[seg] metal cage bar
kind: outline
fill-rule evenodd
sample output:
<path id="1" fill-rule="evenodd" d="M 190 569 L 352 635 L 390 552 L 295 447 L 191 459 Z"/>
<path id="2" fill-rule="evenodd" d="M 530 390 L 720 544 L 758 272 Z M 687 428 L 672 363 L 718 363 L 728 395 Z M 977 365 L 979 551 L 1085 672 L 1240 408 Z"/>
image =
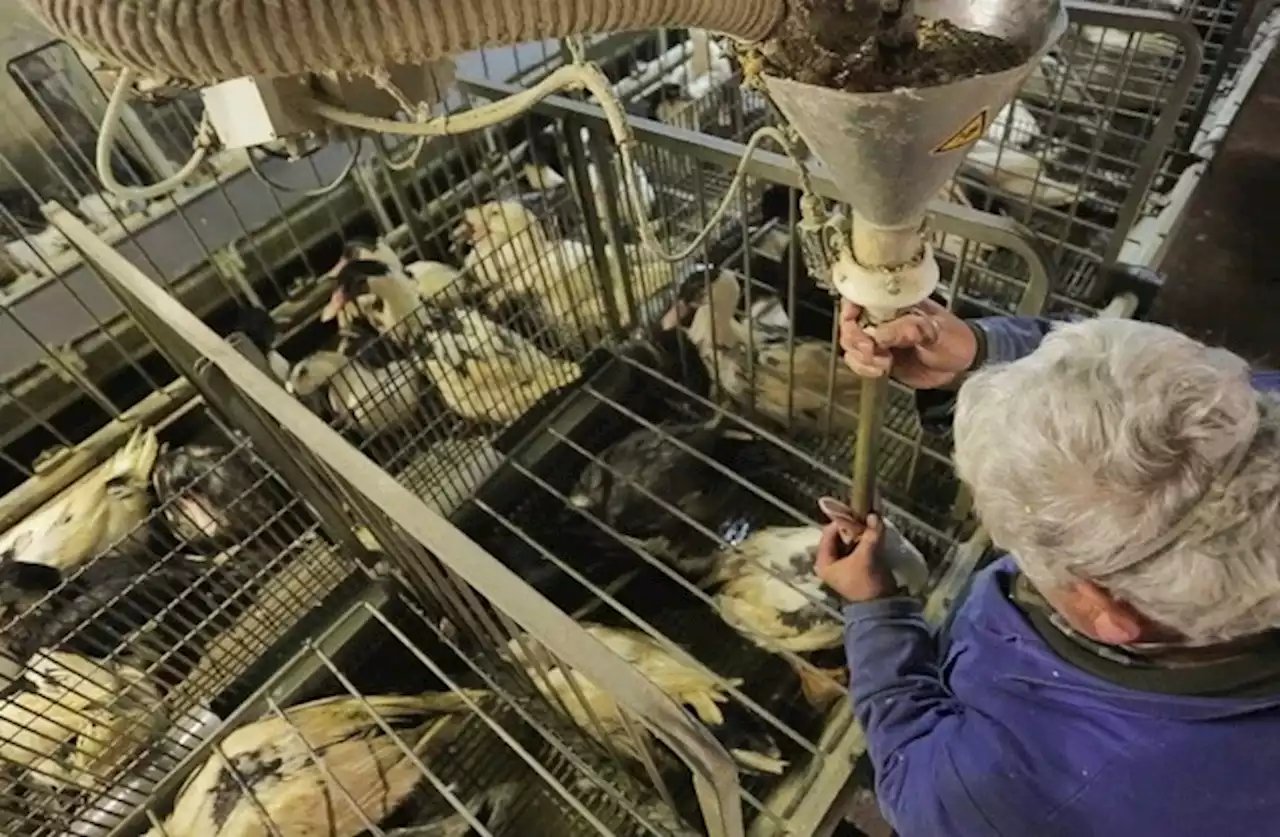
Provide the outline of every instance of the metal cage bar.
<path id="1" fill-rule="evenodd" d="M 1251 54 L 1250 41 L 1272 4 L 1241 0 L 1194 0 L 1181 6 L 1180 15 L 1195 26 L 1204 43 L 1204 54 L 1191 98 L 1186 107 L 1180 129 L 1180 146 L 1189 150 L 1203 126 L 1214 101 L 1231 92 L 1241 80 L 1240 71 Z"/>
<path id="2" fill-rule="evenodd" d="M 740 834 L 742 829 L 733 770 L 724 751 L 665 695 L 586 634 L 549 602 L 528 590 L 512 573 L 397 484 L 387 481 L 381 470 L 295 402 L 170 297 L 146 280 L 133 266 L 94 237 L 80 222 L 64 214 L 55 223 L 102 269 L 114 286 L 182 334 L 170 332 L 172 344 L 187 343 L 221 371 L 246 397 L 271 416 L 333 473 L 340 473 L 351 491 L 376 502 L 396 527 L 499 609 L 535 637 L 558 658 L 595 682 L 608 682 L 614 687 L 613 696 L 655 732 L 694 770 L 695 784 L 710 834 Z M 426 567 L 410 556 L 400 568 L 411 575 L 420 575 Z"/>
<path id="3" fill-rule="evenodd" d="M 1215 91 L 1207 91 L 1200 100 L 1205 112 L 1189 142 L 1188 163 L 1180 172 L 1155 213 L 1143 218 L 1128 237 L 1121 261 L 1158 268 L 1162 262 L 1169 243 L 1177 233 L 1193 195 L 1207 169 L 1223 142 L 1261 70 L 1272 55 L 1280 38 L 1280 13 L 1270 4 L 1258 4 L 1253 17 L 1258 25 L 1248 24 L 1254 33 L 1233 61 L 1233 71 Z"/>
<path id="4" fill-rule="evenodd" d="M 645 544 L 628 548 L 636 570 L 599 578 L 579 571 L 520 514 L 509 507 L 510 497 L 522 495 L 565 507 L 567 496 L 552 460 L 570 454 L 594 459 L 599 446 L 580 435 L 607 413 L 616 421 L 663 435 L 667 432 L 639 412 L 624 393 L 635 382 L 666 402 L 691 394 L 627 353 L 614 328 L 555 347 L 539 340 L 564 335 L 563 327 L 550 336 L 543 330 L 499 338 L 514 346 L 510 371 L 515 376 L 534 374 L 566 361 L 579 365 L 581 382 L 571 388 L 577 392 L 529 424 L 512 411 L 515 448 L 508 447 L 503 433 L 473 435 L 463 452 L 448 423 L 428 414 L 426 425 L 405 426 L 391 443 L 360 440 L 369 456 L 442 511 L 470 505 L 473 523 L 463 528 L 469 535 L 485 525 L 509 536 L 503 547 L 491 546 L 484 535 L 472 535 L 493 554 L 508 558 L 519 548 L 538 565 L 553 566 L 587 596 L 571 609 L 581 618 L 621 619 L 636 642 L 693 668 L 717 694 L 756 718 L 770 736 L 806 754 L 793 778 L 777 787 L 757 782 L 729 791 L 735 812 L 739 795 L 753 813 L 758 828 L 793 814 L 791 801 L 825 808 L 848 774 L 849 760 L 844 757 L 850 726 L 837 714 L 821 733 L 801 731 L 736 683 L 739 678 L 722 673 L 668 638 L 680 634 L 676 624 L 647 621 L 628 601 L 639 570 L 664 567 Z M 256 446 L 288 475 L 286 461 L 301 469 L 289 482 L 327 487 L 312 504 L 342 511 L 319 512 L 331 537 L 341 541 L 353 535 L 388 560 L 394 572 L 451 625 L 440 636 L 461 636 L 485 649 L 524 648 L 523 632 L 509 621 L 514 612 L 454 566 L 439 549 L 423 550 L 423 544 L 405 536 L 402 520 L 391 521 L 369 494 L 350 485 L 346 468 L 340 471 L 272 426 L 277 422 L 216 375 L 200 383 L 233 423 L 248 431 Z M 955 260 L 948 288 L 951 304 L 971 310 L 995 312 L 1038 311 L 1048 295 L 1049 276 L 1033 238 L 1008 219 L 995 219 L 964 207 L 940 204 L 935 220 L 938 231 L 960 238 L 951 256 Z M 527 675 L 537 691 L 547 688 L 554 703 L 611 754 L 613 789 L 629 786 L 628 775 L 637 770 L 660 797 L 678 806 L 682 795 L 663 772 L 661 752 L 651 751 L 629 713 L 580 712 L 573 707 L 593 706 L 589 684 L 580 683 L 570 674 L 582 668 L 555 649 L 545 659 L 531 647 L 525 653 Z M 890 464 L 881 482 L 900 479 L 904 498 L 913 500 L 912 507 L 893 505 L 893 517 L 911 528 L 936 565 L 945 565 L 964 515 L 951 496 L 929 509 L 919 503 L 917 479 L 934 479 L 949 472 L 945 454 L 912 426 L 910 405 L 899 404 L 905 425 L 887 434 L 905 453 Z M 706 174 L 736 162 L 740 147 L 653 123 L 636 123 L 641 127 L 644 165 L 652 173 L 655 205 L 675 208 L 662 212 L 671 241 L 689 233 L 680 218 L 700 219 L 713 178 L 672 180 L 662 175 L 664 154 L 674 160 L 691 157 Z M 813 443 L 792 441 L 784 432 L 751 427 L 789 462 L 808 467 L 763 490 L 729 472 L 723 474 L 766 508 L 802 524 L 809 516 L 795 504 L 824 486 L 841 492 L 848 440 L 838 434 L 829 444 L 819 433 Z M 577 185 L 565 197 L 564 230 L 597 227 L 591 247 L 593 275 L 609 268 L 608 248 L 622 246 L 628 220 L 610 200 L 599 201 L 606 224 L 598 223 L 596 191 L 587 186 L 586 165 L 594 165 L 605 195 L 613 175 L 597 144 L 593 155 L 587 145 L 565 153 L 575 160 Z M 742 211 L 726 220 L 727 247 L 702 256 L 719 270 L 732 259 L 744 278 L 749 302 L 753 293 L 781 293 L 794 299 L 800 278 L 795 256 L 781 262 L 783 286 L 758 288 L 780 228 L 779 217 L 766 224 L 751 224 Z M 511 139 L 499 132 L 490 141 L 507 162 L 492 168 L 492 158 L 460 163 L 466 177 L 453 200 L 437 206 L 456 206 L 459 198 L 476 200 L 529 173 L 510 161 Z M 995 276 L 984 286 L 980 270 L 967 263 L 971 249 L 998 248 L 1026 261 L 1019 278 Z M 749 192 L 796 183 L 796 174 L 789 160 L 763 153 L 751 163 Z M 440 464 L 409 468 L 405 462 L 425 456 L 439 460 L 471 456 L 479 460 L 479 481 L 493 489 L 478 495 L 483 486 L 442 482 Z M 569 128 L 598 125 L 599 109 L 553 98 L 540 112 L 557 118 L 550 136 L 561 137 L 560 122 Z M 458 305 L 447 293 L 432 299 L 405 321 L 384 325 L 380 339 L 387 345 L 416 320 L 432 325 L 439 309 Z M 501 387 L 482 393 L 457 391 L 450 408 L 479 415 L 511 397 Z M 603 545 L 624 543 L 616 530 L 585 514 L 574 531 Z M 706 597 L 669 574 L 646 572 L 647 577 L 665 576 L 674 586 L 706 612 Z M 429 204 L 419 224 L 426 231 L 450 226 L 456 215 L 432 215 Z M 653 321 L 640 311 L 645 295 L 634 293 L 618 302 L 641 323 Z M 173 360 L 199 379 L 190 350 L 178 350 Z M 589 286 L 606 295 L 616 277 L 591 275 Z M 719 532 L 702 526 L 700 534 L 723 546 Z M 711 406 L 695 394 L 688 403 L 695 409 Z M 546 212 L 538 221 L 560 225 L 559 216 Z M 513 139 L 528 141 L 531 128 L 525 124 Z M 794 345 L 798 335 L 794 325 L 788 327 L 788 344 Z M 724 784 L 712 811 L 723 810 Z M 664 512 L 677 520 L 682 512 L 668 505 Z M 829 196 L 831 185 L 821 180 L 818 189 Z M 670 292 L 673 277 L 666 277 L 660 284 Z M 605 640 L 620 641 L 606 626 Z M 158 337 L 163 322 L 149 322 Z M 822 335 L 824 344 L 831 336 L 830 324 Z M 828 432 L 833 418 L 830 409 L 826 419 Z M 824 378 L 838 371 L 830 364 Z M 567 681 L 569 688 L 547 685 Z M 832 302 L 826 297 L 828 323 Z M 526 578 L 539 591 L 545 586 Z M 393 486 L 383 475 L 381 485 Z M 580 313 L 580 304 L 567 312 Z M 700 521 L 690 520 L 697 532 Z"/>
<path id="5" fill-rule="evenodd" d="M 195 383 L 176 374 L 75 249 L 41 218 L 40 205 L 58 196 L 153 278 L 227 332 L 237 327 L 238 313 L 252 310 L 274 320 L 276 335 L 287 340 L 327 299 L 327 289 L 315 286 L 316 249 L 342 244 L 345 216 L 369 207 L 347 183 L 346 204 L 264 189 L 241 155 L 223 155 L 178 195 L 141 206 L 122 205 L 99 192 L 92 166 L 94 135 L 105 99 L 95 75 L 69 47 L 55 42 L 14 58 L 8 66 L 6 98 L 11 118 L 0 153 L 4 200 L 0 223 L 4 257 L 0 302 L 6 319 L 0 412 L 3 417 L 5 495 L 0 507 L 5 533 L 3 632 L 5 693 L 0 710 L 0 831 L 34 835 L 105 834 L 127 803 L 145 794 L 265 670 L 272 655 L 331 597 L 360 584 L 358 565 L 322 535 L 315 510 L 323 504 L 288 493 L 276 472 L 242 434 L 208 410 Z M 153 178 L 185 150 L 199 117 L 197 99 L 155 104 L 136 102 L 126 115 L 117 178 Z M 312 157 L 291 163 L 272 158 L 262 164 L 283 187 L 307 188 L 331 182 Z M 131 683 L 124 711 L 102 706 L 101 690 Z M 14 564 L 33 564 L 42 576 L 26 580 Z M 59 683 L 74 675 L 82 682 L 61 693 Z M 290 289 L 288 273 L 309 279 Z"/>
<path id="6" fill-rule="evenodd" d="M 799 683 L 845 692 L 823 657 L 760 645 L 725 619 L 726 589 L 700 585 L 670 545 L 638 537 L 580 496 L 584 465 L 631 491 L 716 561 L 749 553 L 753 536 L 772 527 L 811 527 L 813 498 L 846 490 L 852 412 L 835 350 L 832 301 L 809 282 L 793 243 L 797 173 L 790 159 L 760 151 L 748 166 L 743 192 L 699 254 L 677 266 L 657 265 L 635 244 L 636 217 L 618 200 L 621 169 L 595 105 L 553 96 L 524 118 L 481 135 L 424 142 L 417 167 L 398 172 L 408 144 L 321 148 L 302 160 L 221 160 L 203 185 L 97 231 L 119 248 L 112 256 L 63 215 L 55 228 L 91 253 L 72 247 L 10 286 L 5 313 L 20 324 L 6 398 L 12 437 L 47 428 L 62 405 L 89 402 L 109 421 L 61 433 L 65 449 L 0 506 L 9 524 L 107 459 L 138 423 L 212 420 L 221 452 L 212 464 L 253 473 L 233 503 L 253 524 L 169 606 L 146 584 L 184 563 L 181 547 L 150 555 L 156 567 L 131 584 L 132 600 L 97 608 L 72 631 L 157 606 L 165 617 L 137 647 L 173 647 L 140 657 L 118 642 L 102 667 L 111 677 L 167 676 L 165 703 L 182 724 L 158 738 L 129 716 L 119 723 L 137 775 L 107 756 L 76 773 L 52 763 L 27 772 L 80 787 L 80 814 L 28 789 L 0 791 L 0 822 L 37 835 L 93 820 L 104 829 L 128 812 L 100 792 L 123 779 L 135 804 L 150 798 L 161 815 L 182 777 L 219 755 L 199 743 L 229 710 L 221 736 L 254 717 L 295 728 L 289 708 L 319 690 L 351 699 L 404 758 L 422 794 L 485 830 L 452 780 L 370 710 L 374 675 L 339 658 L 338 649 L 372 633 L 445 692 L 480 681 L 498 700 L 467 705 L 478 753 L 505 753 L 585 833 L 685 833 L 693 821 L 725 833 L 816 832 L 848 777 L 861 739 L 846 710 L 791 717 Z M 944 271 L 941 299 L 967 316 L 1066 310 L 1133 313 L 1132 293 L 1107 301 L 1093 270 L 1152 206 L 1170 168 L 1165 140 L 1196 104 L 1153 106 L 1156 95 L 1183 94 L 1214 58 L 1195 56 L 1196 22 L 1077 4 L 1059 75 L 1023 98 L 1051 131 L 1064 122 L 1069 90 L 1097 99 L 1086 113 L 1133 118 L 1132 130 L 1102 124 L 1103 134 L 1155 137 L 1136 154 L 1058 136 L 1033 151 L 1043 165 L 1056 150 L 1081 154 L 1077 173 L 1119 189 L 1106 245 L 1087 243 L 1079 277 L 1055 234 L 1033 220 L 1054 208 L 1030 196 L 1032 227 L 978 210 L 987 206 L 961 178 L 931 208 L 931 226 Z M 359 232 L 411 266 L 462 261 L 458 275 L 403 309 L 358 309 L 375 332 L 338 343 L 365 394 L 347 412 L 310 400 L 330 431 L 274 387 L 246 386 L 241 356 L 195 349 L 166 322 L 93 265 L 108 262 L 136 285 L 139 267 L 185 307 L 203 315 L 227 298 L 274 308 L 298 358 L 314 346 L 315 314 L 332 295 L 338 248 Z M 649 40 L 618 36 L 590 43 L 637 114 L 638 172 L 666 243 L 688 242 L 726 191 L 746 134 L 770 117 L 761 100 L 722 72 L 692 73 L 687 36 L 671 32 Z M 934 577 L 933 611 L 947 603 L 986 543 L 951 472 L 947 435 L 921 425 L 911 393 L 895 389 L 887 416 L 879 480 L 888 514 L 922 547 Z M 708 518 L 649 486 L 608 454 L 619 437 L 639 433 L 739 493 L 734 515 Z M 747 765 L 696 706 L 669 692 L 645 660 L 597 655 L 633 646 L 694 678 L 732 716 L 779 748 L 784 775 Z M 196 126 L 199 103 L 135 104 L 135 153 L 159 166 Z M 713 321 L 709 344 L 692 345 L 686 323 L 663 333 L 667 316 L 705 305 L 714 284 L 730 278 L 740 289 L 738 356 L 720 346 L 726 333 Z M 755 476 L 692 443 L 672 426 L 710 417 L 748 434 L 767 467 Z M 501 218 L 504 245 L 478 254 L 468 211 L 514 199 L 533 215 Z M 217 480 L 216 468 L 152 513 L 203 536 L 192 494 Z M 432 373 L 376 374 L 422 334 L 435 334 Z M 831 604 L 755 556 L 758 583 L 786 583 L 815 617 L 833 620 Z M 512 82 L 466 76 L 452 105 L 514 93 Z M 165 388 L 121 399 L 102 382 L 122 366 Z M 514 68 L 527 82 L 563 60 L 553 45 L 534 45 L 534 62 L 512 50 Z M 571 638 L 568 650 L 518 614 L 516 591 Z M 318 638 L 272 678 L 273 659 L 299 637 L 298 619 Z M 72 147 L 53 179 L 75 185 L 87 160 Z M 20 82 L 36 106 L 64 81 L 49 77 Z M 339 776 L 304 742 L 323 782 L 350 802 Z M 1006 154 L 1017 140 L 1016 112 L 988 139 Z M 79 85 L 67 97 L 80 112 L 100 106 L 101 91 Z M 506 258 L 534 241 L 557 243 L 542 262 Z M 1141 48 L 1163 33 L 1176 39 L 1175 55 L 1155 60 Z M 575 540 L 616 562 L 603 573 L 581 563 Z M 261 515 L 262 495 L 284 487 L 293 496 Z M 142 357 L 157 342 L 169 367 L 157 372 Z M 139 810 L 116 833 L 134 837 L 148 816 Z M 647 610 L 647 597 L 670 597 L 671 613 Z M 1124 163 L 1115 183 L 1101 176 L 1107 159 Z M 335 429 L 361 448 L 373 465 L 336 441 Z M 46 106 L 42 117 L 55 131 L 68 119 Z M 5 463 L 26 474 L 36 461 L 24 454 Z M 484 380 L 450 371 L 484 362 Z M 700 365 L 711 378 L 705 387 L 683 376 Z M 70 694 L 88 701 L 101 673 Z M 627 701 L 631 684 L 648 684 L 639 705 Z M 651 731 L 681 754 L 678 770 Z M 43 676 L 64 670 L 70 658 L 52 658 Z M 27 182 L 26 202 L 51 198 Z M 830 182 L 818 176 L 819 194 L 837 200 Z M 1247 84 L 1249 67 L 1219 77 Z M 261 369 L 261 353 L 236 344 Z M 243 707 L 246 690 L 270 679 Z"/>

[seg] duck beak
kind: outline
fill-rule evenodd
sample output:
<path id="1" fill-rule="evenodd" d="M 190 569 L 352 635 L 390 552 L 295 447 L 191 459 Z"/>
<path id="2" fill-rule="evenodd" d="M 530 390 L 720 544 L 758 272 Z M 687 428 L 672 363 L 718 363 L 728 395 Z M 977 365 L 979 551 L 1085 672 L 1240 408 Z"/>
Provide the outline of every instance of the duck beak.
<path id="1" fill-rule="evenodd" d="M 348 262 L 350 260 L 345 256 L 343 256 L 325 273 L 320 278 L 321 280 L 335 278 L 337 275 Z"/>
<path id="2" fill-rule="evenodd" d="M 451 237 L 455 245 L 460 245 L 474 242 L 478 236 L 469 221 L 464 220 L 451 230 Z"/>
<path id="3" fill-rule="evenodd" d="M 664 315 L 659 323 L 662 330 L 667 331 L 675 330 L 683 325 L 686 317 L 689 312 L 689 307 L 684 301 L 676 301 Z"/>
<path id="4" fill-rule="evenodd" d="M 341 312 L 345 309 L 347 302 L 345 291 L 340 287 L 334 290 L 329 301 L 321 312 L 320 321 L 326 323 L 331 321 L 338 317 Z"/>
<path id="5" fill-rule="evenodd" d="M 536 189 L 543 191 L 552 191 L 566 184 L 566 179 L 550 167 L 531 164 L 523 166 L 523 173 L 527 181 Z"/>

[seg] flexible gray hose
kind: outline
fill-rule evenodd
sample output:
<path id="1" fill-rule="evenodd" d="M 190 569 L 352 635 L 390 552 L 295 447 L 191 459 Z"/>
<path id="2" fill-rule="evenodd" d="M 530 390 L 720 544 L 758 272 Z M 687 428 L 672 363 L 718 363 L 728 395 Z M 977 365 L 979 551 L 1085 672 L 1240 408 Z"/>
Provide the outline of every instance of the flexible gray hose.
<path id="1" fill-rule="evenodd" d="M 415 64 L 484 47 L 582 34 L 670 27 L 698 27 L 749 41 L 764 39 L 783 21 L 787 0 L 28 0 L 56 33 L 106 60 L 144 75 L 203 85 L 247 75 L 275 77 L 326 71 L 361 73 L 401 63 Z"/>

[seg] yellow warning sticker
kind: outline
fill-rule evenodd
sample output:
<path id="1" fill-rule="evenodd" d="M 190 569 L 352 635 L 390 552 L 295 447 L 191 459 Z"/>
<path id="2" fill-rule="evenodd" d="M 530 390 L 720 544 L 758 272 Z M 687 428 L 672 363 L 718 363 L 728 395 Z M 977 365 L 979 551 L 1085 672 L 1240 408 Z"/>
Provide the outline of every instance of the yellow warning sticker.
<path id="1" fill-rule="evenodd" d="M 932 153 L 936 155 L 947 153 L 958 150 L 967 146 L 974 142 L 984 134 L 987 128 L 989 119 L 989 108 L 984 108 L 969 119 L 956 131 L 934 149 Z"/>

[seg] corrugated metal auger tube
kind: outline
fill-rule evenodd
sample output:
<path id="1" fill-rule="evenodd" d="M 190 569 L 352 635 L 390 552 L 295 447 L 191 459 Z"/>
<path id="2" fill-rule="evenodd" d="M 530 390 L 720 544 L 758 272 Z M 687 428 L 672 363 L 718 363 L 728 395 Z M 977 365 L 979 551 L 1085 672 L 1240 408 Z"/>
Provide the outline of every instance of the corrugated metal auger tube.
<path id="1" fill-rule="evenodd" d="M 752 42 L 767 37 L 784 18 L 787 0 L 27 0 L 57 34 L 108 61 L 149 76 L 206 85 L 246 75 L 274 77 L 333 71 L 360 74 L 391 65 L 421 63 L 479 48 L 581 34 L 672 27 L 698 27 Z"/>

